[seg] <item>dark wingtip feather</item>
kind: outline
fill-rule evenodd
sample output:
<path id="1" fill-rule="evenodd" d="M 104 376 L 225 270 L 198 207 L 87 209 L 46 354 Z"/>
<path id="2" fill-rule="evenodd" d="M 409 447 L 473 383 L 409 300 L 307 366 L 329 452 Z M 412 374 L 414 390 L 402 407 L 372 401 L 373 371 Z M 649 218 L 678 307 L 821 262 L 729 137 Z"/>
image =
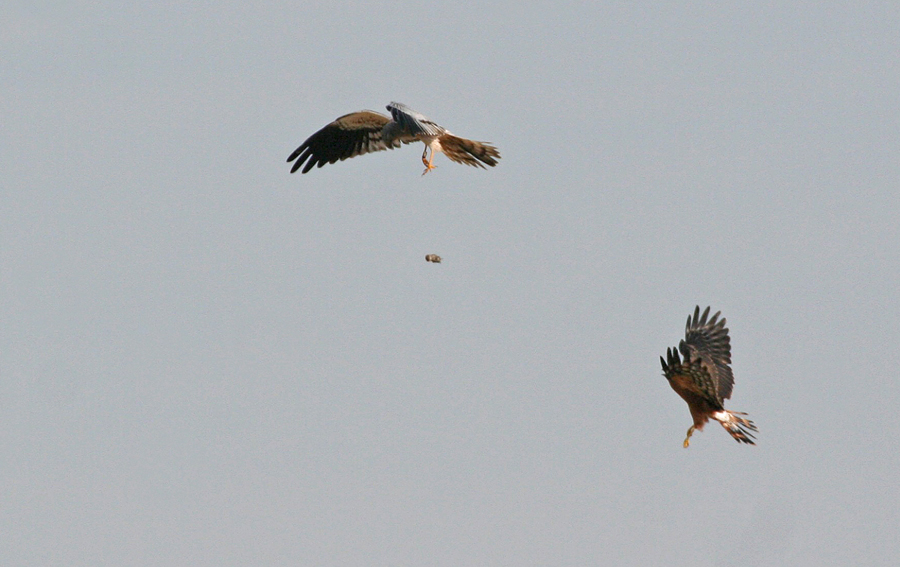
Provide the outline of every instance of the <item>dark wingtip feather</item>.
<path id="1" fill-rule="evenodd" d="M 305 144 L 303 144 L 293 151 L 287 159 L 287 163 L 294 161 L 300 154 L 304 149 L 305 148 Z"/>
<path id="2" fill-rule="evenodd" d="M 704 326 L 707 324 L 707 320 L 710 310 L 710 306 L 707 306 L 703 312 L 699 322 L 699 326 Z M 699 309 L 699 306 L 697 306 L 697 309 Z"/>
<path id="3" fill-rule="evenodd" d="M 681 360 L 678 351 L 671 347 L 667 349 L 668 366 L 672 367 L 681 364 Z"/>

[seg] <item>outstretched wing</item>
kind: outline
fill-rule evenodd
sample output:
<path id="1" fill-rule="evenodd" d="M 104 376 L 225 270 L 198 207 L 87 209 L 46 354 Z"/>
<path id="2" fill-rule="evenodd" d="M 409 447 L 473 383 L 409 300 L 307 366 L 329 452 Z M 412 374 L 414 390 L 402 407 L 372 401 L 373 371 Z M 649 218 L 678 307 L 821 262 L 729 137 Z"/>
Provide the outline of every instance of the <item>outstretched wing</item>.
<path id="1" fill-rule="evenodd" d="M 448 133 L 441 136 L 439 140 L 443 153 L 450 159 L 455 162 L 460 163 L 485 169 L 484 164 L 492 167 L 496 165 L 500 157 L 498 150 L 493 146 L 487 143 L 470 140 L 458 137 Z"/>
<path id="2" fill-rule="evenodd" d="M 292 174 L 306 163 L 301 172 L 305 174 L 315 166 L 321 167 L 327 163 L 333 163 L 367 153 L 400 147 L 402 141 L 395 139 L 385 141 L 382 134 L 384 126 L 391 121 L 388 117 L 379 113 L 366 110 L 345 115 L 340 117 L 311 136 L 288 157 L 287 162 L 295 161 L 291 169 Z"/>
<path id="3" fill-rule="evenodd" d="M 720 312 L 716 312 L 712 317 L 708 318 L 710 309 L 708 306 L 701 315 L 697 305 L 692 317 L 687 318 L 685 339 L 679 344 L 679 349 L 686 360 L 697 361 L 710 375 L 716 387 L 716 397 L 720 403 L 724 400 L 730 398 L 733 388 L 734 380 L 732 371 L 730 367 L 731 359 L 730 337 L 725 318 L 718 319 Z"/>
<path id="4" fill-rule="evenodd" d="M 422 136 L 441 136 L 448 131 L 425 116 L 415 111 L 401 103 L 392 102 L 385 107 L 391 114 L 393 119 L 398 125 L 399 133 L 415 137 Z"/>
<path id="5" fill-rule="evenodd" d="M 667 358 L 660 357 L 663 373 L 678 394 L 685 399 L 693 411 L 701 411 L 706 408 L 713 410 L 723 409 L 722 404 L 717 395 L 717 383 L 706 367 L 699 359 L 691 359 L 686 356 L 682 359 L 677 349 L 673 348 L 667 348 Z"/>

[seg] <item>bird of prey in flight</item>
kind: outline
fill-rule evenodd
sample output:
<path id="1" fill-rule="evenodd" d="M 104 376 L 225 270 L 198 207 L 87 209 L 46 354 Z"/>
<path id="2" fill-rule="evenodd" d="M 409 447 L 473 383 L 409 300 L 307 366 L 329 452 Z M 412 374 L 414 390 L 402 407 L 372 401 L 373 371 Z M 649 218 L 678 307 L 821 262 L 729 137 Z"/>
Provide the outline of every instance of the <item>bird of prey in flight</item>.
<path id="1" fill-rule="evenodd" d="M 321 167 L 327 163 L 333 163 L 367 153 L 397 148 L 404 144 L 420 141 L 426 145 L 421 159 L 426 168 L 422 175 L 434 169 L 433 160 L 436 152 L 443 152 L 451 161 L 477 167 L 495 166 L 500 158 L 498 150 L 490 144 L 458 137 L 421 114 L 400 103 L 393 102 L 386 107 L 391 114 L 390 118 L 382 114 L 367 110 L 351 113 L 340 117 L 311 136 L 288 157 L 287 162 L 293 162 L 291 174 L 303 167 L 302 173 L 307 173 L 315 166 Z M 430 157 L 425 159 L 430 148 Z"/>
<path id="2" fill-rule="evenodd" d="M 686 335 L 677 348 L 668 348 L 666 360 L 660 357 L 663 373 L 676 393 L 687 402 L 693 420 L 683 444 L 686 449 L 695 430 L 701 430 L 710 418 L 719 422 L 737 442 L 754 444 L 752 432 L 756 432 L 757 428 L 751 421 L 742 417 L 748 414 L 724 409 L 724 400 L 730 398 L 734 382 L 733 373 L 730 367 L 731 359 L 730 339 L 725 318 L 718 320 L 720 311 L 708 319 L 710 308 L 706 307 L 701 317 L 698 305 L 693 314 L 693 319 L 689 314 L 686 325 Z"/>

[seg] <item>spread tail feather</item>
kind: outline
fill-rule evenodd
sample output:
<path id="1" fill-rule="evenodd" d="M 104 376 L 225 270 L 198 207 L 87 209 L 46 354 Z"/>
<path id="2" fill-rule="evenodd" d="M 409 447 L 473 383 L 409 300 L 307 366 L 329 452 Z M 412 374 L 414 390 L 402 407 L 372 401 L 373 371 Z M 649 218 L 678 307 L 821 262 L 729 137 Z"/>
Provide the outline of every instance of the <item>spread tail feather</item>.
<path id="1" fill-rule="evenodd" d="M 497 165 L 500 155 L 497 149 L 493 146 L 487 143 L 470 140 L 458 137 L 451 134 L 446 134 L 441 136 L 439 140 L 442 151 L 448 158 L 455 162 L 477 167 L 484 168 L 484 165 L 493 166 Z"/>
<path id="2" fill-rule="evenodd" d="M 714 413 L 712 417 L 721 423 L 722 425 L 736 441 L 754 445 L 755 436 L 750 432 L 757 432 L 758 430 L 754 423 L 748 419 L 741 417 L 747 415 L 746 413 L 725 410 Z"/>

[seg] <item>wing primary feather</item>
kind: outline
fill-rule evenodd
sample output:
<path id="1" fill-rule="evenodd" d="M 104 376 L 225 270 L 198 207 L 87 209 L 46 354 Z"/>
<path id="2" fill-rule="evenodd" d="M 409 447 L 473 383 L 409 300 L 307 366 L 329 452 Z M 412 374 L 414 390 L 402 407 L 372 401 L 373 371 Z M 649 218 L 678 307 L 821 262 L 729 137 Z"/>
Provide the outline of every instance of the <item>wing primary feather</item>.
<path id="1" fill-rule="evenodd" d="M 321 167 L 328 163 L 332 164 L 358 155 L 394 148 L 393 144 L 389 145 L 382 141 L 383 126 L 391 120 L 386 116 L 370 111 L 361 111 L 341 116 L 312 135 L 288 157 L 288 162 L 294 161 L 291 171 L 292 174 L 302 167 L 302 173 L 307 173 L 314 167 Z"/>
<path id="2" fill-rule="evenodd" d="M 718 311 L 710 318 L 711 307 L 706 308 L 701 314 L 699 306 L 696 306 L 693 315 L 689 320 L 683 345 L 679 345 L 681 351 L 692 363 L 696 361 L 709 375 L 714 386 L 714 392 L 719 402 L 730 397 L 733 387 L 733 373 L 731 369 L 730 340 L 724 318 L 719 319 L 722 312 Z"/>

